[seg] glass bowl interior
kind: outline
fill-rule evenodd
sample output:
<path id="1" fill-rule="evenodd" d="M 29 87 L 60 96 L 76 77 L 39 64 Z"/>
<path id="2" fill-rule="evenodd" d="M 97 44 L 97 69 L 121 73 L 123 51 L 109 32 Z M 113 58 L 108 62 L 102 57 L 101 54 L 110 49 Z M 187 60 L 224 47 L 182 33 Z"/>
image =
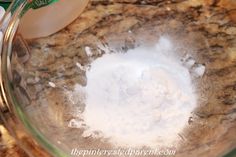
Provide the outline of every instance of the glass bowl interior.
<path id="1" fill-rule="evenodd" d="M 86 90 L 90 83 L 87 76 L 97 60 L 109 54 L 118 53 L 127 53 L 140 47 L 144 47 L 152 51 L 152 47 L 162 44 L 160 55 L 165 52 L 165 46 L 171 43 L 170 53 L 174 53 L 180 62 L 187 62 L 192 83 L 195 87 L 197 98 L 196 106 L 185 106 L 185 109 L 177 108 L 183 112 L 188 112 L 184 120 L 179 115 L 170 117 L 167 121 L 162 121 L 167 128 L 168 136 L 164 133 L 158 133 L 160 140 L 156 140 L 156 146 L 164 149 L 166 142 L 177 150 L 176 156 L 187 157 L 190 153 L 194 156 L 220 156 L 228 152 L 236 146 L 235 126 L 236 114 L 236 37 L 236 26 L 232 11 L 219 5 L 209 4 L 204 2 L 180 1 L 147 1 L 120 1 L 116 2 L 102 1 L 92 1 L 79 18 L 61 31 L 47 37 L 34 39 L 25 39 L 18 31 L 13 41 L 11 59 L 11 72 L 8 79 L 12 81 L 13 90 L 12 95 L 17 101 L 16 105 L 27 118 L 26 120 L 55 147 L 69 155 L 74 148 L 87 149 L 102 149 L 129 148 L 129 146 L 120 146 L 113 143 L 107 138 L 99 137 L 85 136 L 86 128 L 80 126 L 83 112 L 86 110 L 87 100 Z M 99 82 L 93 86 L 95 91 L 103 93 Z M 200 66 L 205 70 L 201 75 L 193 69 Z M 161 117 L 169 116 L 172 112 L 167 110 Z M 104 81 L 110 82 L 104 73 Z M 174 141 L 167 138 L 174 136 Z M 105 66 L 113 66 L 110 62 Z M 127 59 L 132 60 L 135 55 Z M 142 147 L 149 148 L 148 144 Z M 117 128 L 124 126 L 120 124 Z M 146 55 L 152 55 L 146 52 Z M 178 123 L 176 119 L 180 118 Z"/>

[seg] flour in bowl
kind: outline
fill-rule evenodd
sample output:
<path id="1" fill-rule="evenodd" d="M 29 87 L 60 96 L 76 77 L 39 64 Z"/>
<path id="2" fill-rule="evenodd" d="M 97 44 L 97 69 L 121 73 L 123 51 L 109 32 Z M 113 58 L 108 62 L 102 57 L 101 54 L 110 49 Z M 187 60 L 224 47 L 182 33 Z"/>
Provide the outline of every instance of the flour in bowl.
<path id="1" fill-rule="evenodd" d="M 117 146 L 142 147 L 143 146 L 154 147 L 159 145 L 166 146 L 172 144 L 177 139 L 179 134 L 187 123 L 192 111 L 195 108 L 197 99 L 191 79 L 191 76 L 188 67 L 183 64 L 180 59 L 173 51 L 173 46 L 171 42 L 168 38 L 162 37 L 158 43 L 152 47 L 139 47 L 129 50 L 125 53 L 115 53 L 105 54 L 101 57 L 93 61 L 91 65 L 91 69 L 87 71 L 87 85 L 83 90 L 85 93 L 85 109 L 81 116 L 82 120 L 77 122 L 82 125 L 74 125 L 85 129 L 83 136 L 90 136 L 97 137 L 99 132 L 99 137 L 107 138 L 113 144 Z"/>

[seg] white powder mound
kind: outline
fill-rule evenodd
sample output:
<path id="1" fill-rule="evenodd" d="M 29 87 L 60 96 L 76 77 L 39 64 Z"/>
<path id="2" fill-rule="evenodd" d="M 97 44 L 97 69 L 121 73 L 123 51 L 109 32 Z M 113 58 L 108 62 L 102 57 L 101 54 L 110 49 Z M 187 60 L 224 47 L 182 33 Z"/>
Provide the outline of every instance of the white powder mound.
<path id="1" fill-rule="evenodd" d="M 158 44 L 154 47 L 140 47 L 130 50 L 126 53 L 117 53 L 105 54 L 100 58 L 96 59 L 91 65 L 91 69 L 87 73 L 87 86 L 85 87 L 86 97 L 85 103 L 86 105 L 85 110 L 82 114 L 83 121 L 78 122 L 87 126 L 83 136 L 92 136 L 96 137 L 98 131 L 101 137 L 108 138 L 110 142 L 117 146 L 139 147 L 144 146 L 154 147 L 159 145 L 168 146 L 177 140 L 179 134 L 187 123 L 192 111 L 196 105 L 196 97 L 188 68 L 183 65 L 178 57 L 173 52 L 173 47 L 171 42 L 166 38 L 161 38 Z"/>

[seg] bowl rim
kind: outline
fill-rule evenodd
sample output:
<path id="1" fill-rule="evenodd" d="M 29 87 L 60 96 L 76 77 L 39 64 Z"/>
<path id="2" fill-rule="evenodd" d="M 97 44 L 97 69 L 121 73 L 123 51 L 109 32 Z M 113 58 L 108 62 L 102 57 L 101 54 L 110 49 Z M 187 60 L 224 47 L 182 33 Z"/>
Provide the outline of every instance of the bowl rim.
<path id="1" fill-rule="evenodd" d="M 26 114 L 24 114 L 23 109 L 20 104 L 20 103 L 14 95 L 13 91 L 14 91 L 12 82 L 9 74 L 11 71 L 10 63 L 11 63 L 12 44 L 14 36 L 15 38 L 17 27 L 18 29 L 20 19 L 25 12 L 25 8 L 26 8 L 28 4 L 27 0 L 21 0 L 19 4 L 17 0 L 10 5 L 3 18 L 0 24 L 0 26 L 4 24 L 6 16 L 10 16 L 10 20 L 8 21 L 6 29 L 2 30 L 3 34 L 3 42 L 0 51 L 1 56 L 0 57 L 0 119 L 2 120 L 3 124 L 7 129 L 11 135 L 15 138 L 20 147 L 29 155 L 35 157 L 34 152 L 32 152 L 32 146 L 30 148 L 27 144 L 17 133 L 16 129 L 20 129 L 24 128 L 25 137 L 33 141 L 29 144 L 37 147 L 36 150 L 43 151 L 43 154 L 48 156 L 65 157 L 69 157 L 68 155 L 50 142 L 34 125 Z"/>

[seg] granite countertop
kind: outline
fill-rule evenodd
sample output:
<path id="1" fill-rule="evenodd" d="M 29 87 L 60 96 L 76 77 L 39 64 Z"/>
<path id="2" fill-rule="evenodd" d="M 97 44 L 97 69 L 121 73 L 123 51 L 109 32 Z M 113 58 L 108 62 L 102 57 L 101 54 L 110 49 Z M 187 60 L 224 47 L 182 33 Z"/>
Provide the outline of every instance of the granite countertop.
<path id="1" fill-rule="evenodd" d="M 63 86 L 66 84 L 69 88 L 78 82 L 82 85 L 86 84 L 86 80 L 83 76 L 83 72 L 77 70 L 72 66 L 77 62 L 88 64 L 90 61 L 86 55 L 83 47 L 88 46 L 95 50 L 97 41 L 102 41 L 105 43 L 112 41 L 121 44 L 122 49 L 128 49 L 132 47 L 134 42 L 132 38 L 127 37 L 127 32 L 131 30 L 135 34 L 144 34 L 144 30 L 140 29 L 140 24 L 145 28 L 155 28 L 150 32 L 146 32 L 145 37 L 136 35 L 135 39 L 146 40 L 153 41 L 153 36 L 149 34 L 168 32 L 169 35 L 175 36 L 176 42 L 181 38 L 188 48 L 189 45 L 193 45 L 195 54 L 197 54 L 198 62 L 205 65 L 207 69 L 205 74 L 199 84 L 203 86 L 199 90 L 207 91 L 204 93 L 208 99 L 207 103 L 202 100 L 201 104 L 194 112 L 194 116 L 190 118 L 189 125 L 184 134 L 179 135 L 182 139 L 181 148 L 177 156 L 197 156 L 208 157 L 223 153 L 225 149 L 233 148 L 236 144 L 236 72 L 236 4 L 235 0 L 132 0 L 115 0 L 111 1 L 103 0 L 92 0 L 84 13 L 69 26 L 56 34 L 46 38 L 27 41 L 31 50 L 31 59 L 24 67 L 27 71 L 27 78 L 25 83 L 27 87 L 29 96 L 36 105 L 42 101 L 35 102 L 42 98 L 58 98 L 59 105 L 61 93 L 52 89 L 41 88 L 39 84 L 48 84 L 48 79 L 58 85 Z M 15 143 L 1 125 L 0 156 L 23 157 L 27 156 Z M 93 57 L 99 57 L 99 53 L 95 53 Z M 55 72 L 62 75 L 55 76 Z M 117 38 L 117 34 L 123 35 Z M 39 66 L 48 68 L 38 68 Z M 62 68 L 61 65 L 67 65 Z M 42 91 L 48 95 L 42 94 Z M 28 110 L 34 110 L 29 107 Z M 62 107 L 61 110 L 66 109 Z"/>

